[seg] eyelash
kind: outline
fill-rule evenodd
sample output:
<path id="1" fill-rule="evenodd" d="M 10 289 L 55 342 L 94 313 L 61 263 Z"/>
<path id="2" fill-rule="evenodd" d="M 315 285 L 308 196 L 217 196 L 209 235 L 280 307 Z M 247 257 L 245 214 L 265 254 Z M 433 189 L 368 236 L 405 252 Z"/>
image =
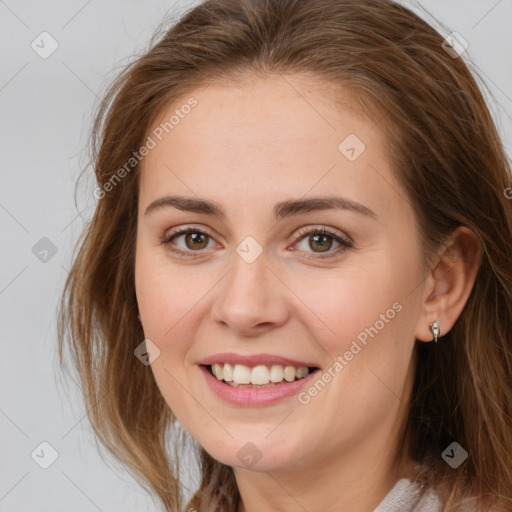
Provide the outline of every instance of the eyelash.
<path id="1" fill-rule="evenodd" d="M 313 253 L 317 256 L 307 258 L 312 259 L 330 259 L 338 256 L 347 249 L 354 248 L 353 244 L 350 240 L 330 231 L 324 227 L 319 228 L 301 228 L 294 236 L 295 243 L 309 236 L 318 235 L 325 235 L 332 238 L 340 244 L 340 247 L 326 253 Z M 175 232 L 161 239 L 160 242 L 168 250 L 181 256 L 193 258 L 201 257 L 203 250 L 191 251 L 186 251 L 172 246 L 171 242 L 176 238 L 183 235 L 192 233 L 204 235 L 212 239 L 214 238 L 208 231 L 190 226 L 178 228 Z"/>

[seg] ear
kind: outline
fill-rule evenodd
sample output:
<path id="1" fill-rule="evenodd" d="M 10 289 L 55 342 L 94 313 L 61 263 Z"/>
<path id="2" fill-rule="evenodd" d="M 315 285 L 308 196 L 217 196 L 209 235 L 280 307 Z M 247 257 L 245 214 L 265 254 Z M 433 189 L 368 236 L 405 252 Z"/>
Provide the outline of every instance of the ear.
<path id="1" fill-rule="evenodd" d="M 436 256 L 436 262 L 433 269 L 425 281 L 424 291 L 423 310 L 418 322 L 415 335 L 418 340 L 429 342 L 433 340 L 433 336 L 429 327 L 431 322 L 437 319 L 441 336 L 450 331 L 463 309 L 468 299 L 474 284 L 480 263 L 481 253 L 481 245 L 476 235 L 470 229 L 461 226 L 454 230 Z"/>

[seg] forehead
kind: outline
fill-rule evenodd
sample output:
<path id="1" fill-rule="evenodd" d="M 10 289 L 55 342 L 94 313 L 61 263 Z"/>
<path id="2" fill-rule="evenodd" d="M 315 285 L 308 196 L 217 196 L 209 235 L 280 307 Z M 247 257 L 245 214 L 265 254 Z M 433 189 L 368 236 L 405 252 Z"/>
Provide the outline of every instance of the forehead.
<path id="1" fill-rule="evenodd" d="M 271 197 L 314 195 L 337 192 L 352 196 L 362 202 L 384 186 L 388 188 L 372 199 L 374 211 L 384 207 L 391 193 L 396 202 L 398 187 L 391 171 L 384 138 L 373 122 L 358 114 L 351 104 L 349 93 L 322 80 L 300 75 L 278 75 L 235 82 L 211 83 L 178 99 L 161 112 L 149 134 L 157 144 L 141 162 L 141 197 L 151 201 L 159 194 L 179 191 L 233 202 L 234 196 L 267 200 Z M 190 97 L 196 102 L 193 108 L 183 107 L 190 103 Z"/>

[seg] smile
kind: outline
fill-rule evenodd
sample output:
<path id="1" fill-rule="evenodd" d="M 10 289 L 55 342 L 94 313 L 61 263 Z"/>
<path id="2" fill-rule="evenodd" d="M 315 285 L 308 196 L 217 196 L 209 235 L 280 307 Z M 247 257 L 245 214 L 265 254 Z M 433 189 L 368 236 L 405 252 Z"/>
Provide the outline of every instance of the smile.
<path id="1" fill-rule="evenodd" d="M 261 364 L 252 367 L 241 364 L 219 363 L 215 363 L 208 366 L 209 371 L 219 380 L 233 387 L 254 388 L 256 389 L 275 386 L 296 381 L 307 377 L 310 372 L 310 368 L 303 366 L 297 367 L 290 365 L 285 366 L 277 364 L 269 366 Z M 312 372 L 315 369 L 311 368 Z"/>
<path id="2" fill-rule="evenodd" d="M 315 374 L 319 371 L 318 367 L 282 365 L 274 364 L 269 366 L 258 364 L 254 366 L 248 366 L 240 364 L 223 363 L 213 363 L 209 365 L 201 364 L 198 367 L 203 375 L 210 390 L 216 397 L 231 405 L 246 407 L 256 407 L 269 406 L 296 395 L 315 378 Z"/>

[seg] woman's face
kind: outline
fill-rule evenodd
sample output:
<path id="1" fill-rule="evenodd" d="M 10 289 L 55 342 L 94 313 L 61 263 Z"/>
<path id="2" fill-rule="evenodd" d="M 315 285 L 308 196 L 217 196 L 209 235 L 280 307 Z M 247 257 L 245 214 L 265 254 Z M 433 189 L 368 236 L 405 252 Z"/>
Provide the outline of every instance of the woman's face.
<path id="1" fill-rule="evenodd" d="M 213 84 L 190 94 L 164 112 L 150 135 L 154 143 L 142 161 L 136 253 L 136 294 L 145 335 L 160 351 L 151 367 L 160 390 L 181 424 L 215 459 L 231 466 L 262 471 L 305 467 L 320 467 L 328 460 L 342 455 L 371 464 L 393 444 L 404 416 L 413 373 L 412 353 L 424 292 L 421 256 L 413 212 L 391 170 L 386 144 L 378 126 L 335 106 L 332 90 L 324 83 L 304 76 L 292 75 L 247 80 L 242 84 Z M 212 363 L 219 378 L 233 379 L 230 385 L 209 373 Z"/>

